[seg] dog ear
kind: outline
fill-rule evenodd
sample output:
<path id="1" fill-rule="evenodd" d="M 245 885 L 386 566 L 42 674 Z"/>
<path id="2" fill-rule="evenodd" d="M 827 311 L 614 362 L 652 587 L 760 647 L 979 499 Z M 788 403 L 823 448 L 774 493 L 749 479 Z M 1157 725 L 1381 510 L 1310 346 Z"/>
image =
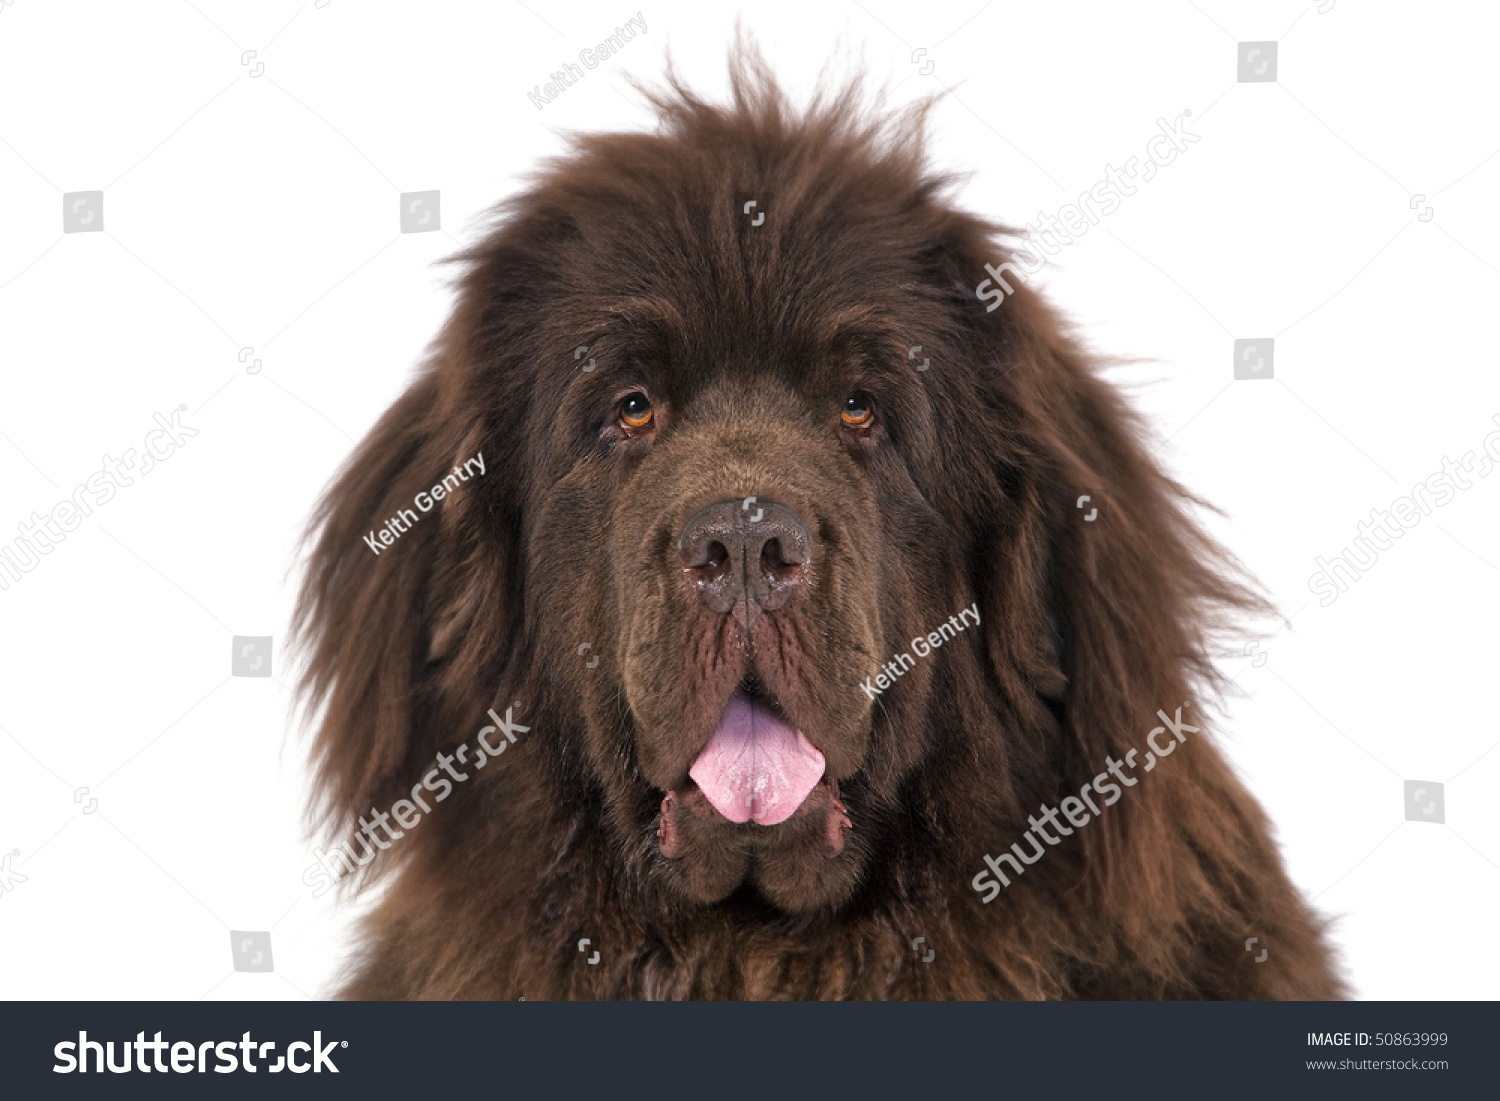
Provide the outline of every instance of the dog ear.
<path id="1" fill-rule="evenodd" d="M 1240 565 L 1202 530 L 1191 510 L 1201 503 L 1168 477 L 1155 460 L 1149 430 L 1035 294 L 1021 284 L 989 313 L 978 299 L 982 280 L 957 300 L 966 354 L 976 373 L 966 403 L 989 418 L 984 455 L 968 453 L 969 468 L 983 472 L 966 513 L 977 520 L 970 570 L 982 611 L 989 664 L 1019 728 L 1007 743 L 1011 801 L 994 805 L 1002 829 L 1014 836 L 1037 803 L 1059 802 L 1107 768 L 1123 766 L 1133 774 L 1131 792 L 1074 839 L 1078 863 L 1043 870 L 1109 922 L 1134 964 L 1187 990 L 1203 990 L 1205 981 L 1174 948 L 1175 930 L 1194 929 L 1202 944 L 1217 940 L 1231 951 L 1246 923 L 1280 929 L 1316 989 L 1338 989 L 1338 982 L 1318 953 L 1318 921 L 1288 881 L 1263 812 L 1212 743 L 1208 703 L 1228 686 L 1212 662 L 1232 625 L 1273 611 Z M 975 234 L 964 265 L 969 281 L 983 271 L 989 237 Z M 1163 762 L 1159 737 L 1170 725 L 1175 755 Z"/>
<path id="2" fill-rule="evenodd" d="M 1145 424 L 1064 331 L 1054 312 L 1008 268 L 1012 292 L 995 302 L 984 264 L 1013 258 L 995 243 L 990 226 L 959 218 L 944 250 L 946 284 L 954 290 L 962 358 L 976 365 L 966 403 L 990 419 L 983 435 L 989 453 L 972 461 L 987 473 L 968 508 L 977 521 L 970 569 L 983 612 L 989 663 L 1004 692 L 1015 702 L 1045 702 L 1062 722 L 1069 748 L 1083 759 L 1080 768 L 1102 767 L 1105 755 L 1137 743 L 1159 707 L 1172 712 L 1192 685 L 1220 685 L 1210 659 L 1214 637 L 1235 615 L 1269 611 L 1237 563 L 1208 537 L 1189 510 L 1200 503 L 1164 474 L 1151 454 L 1152 438 Z"/>
<path id="3" fill-rule="evenodd" d="M 486 446 L 492 430 L 476 418 L 467 424 L 443 393 L 458 381 L 441 355 L 369 432 L 325 493 L 308 527 L 307 540 L 312 543 L 294 622 L 294 640 L 304 659 L 302 682 L 305 707 L 322 710 L 314 744 L 320 802 L 314 808 L 325 824 L 338 825 L 402 797 L 415 777 L 430 768 L 444 733 L 478 718 L 494 699 L 500 675 L 497 660 L 510 651 L 517 526 L 510 480 L 516 476 L 501 447 Z"/>
<path id="4" fill-rule="evenodd" d="M 539 191 L 499 206 L 490 230 L 445 261 L 458 267 L 456 304 L 420 376 L 359 445 L 317 507 L 306 536 L 313 544 L 294 622 L 294 640 L 305 655 L 303 705 L 323 711 L 314 747 L 320 801 L 313 812 L 328 825 L 404 797 L 414 779 L 429 771 L 443 740 L 481 720 L 486 709 L 529 683 L 520 607 L 524 486 L 530 466 L 535 408 L 556 408 L 566 379 L 554 372 L 544 397 L 533 392 L 537 319 L 557 301 L 557 250 L 578 228 L 544 199 L 555 184 L 542 184 Z M 468 477 L 424 512 L 418 495 L 431 491 L 458 467 Z M 387 546 L 376 534 L 393 516 L 405 527 Z M 553 339 L 571 350 L 578 325 L 563 325 Z M 566 363 L 568 352 L 557 349 L 553 359 Z M 482 458 L 482 473 L 466 465 Z"/>

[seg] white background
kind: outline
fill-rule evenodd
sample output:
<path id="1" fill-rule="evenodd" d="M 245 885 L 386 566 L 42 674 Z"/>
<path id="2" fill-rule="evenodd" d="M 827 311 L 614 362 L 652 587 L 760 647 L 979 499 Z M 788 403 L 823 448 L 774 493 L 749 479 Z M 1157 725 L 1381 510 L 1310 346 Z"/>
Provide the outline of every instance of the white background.
<path id="1" fill-rule="evenodd" d="M 719 95 L 736 12 L 695 5 L 456 3 L 0 0 L 0 548 L 35 509 L 44 513 L 181 403 L 198 436 L 86 520 L 0 598 L 0 852 L 25 879 L 0 895 L 0 996 L 11 998 L 293 998 L 326 994 L 351 917 L 302 885 L 303 741 L 292 726 L 282 639 L 294 589 L 295 539 L 321 487 L 406 380 L 452 303 L 438 259 L 468 239 L 479 215 L 561 145 L 561 129 L 644 128 L 652 121 L 623 78 L 659 78 L 666 48 L 697 87 Z M 805 91 L 837 50 L 860 55 L 897 102 L 951 89 L 934 116 L 933 164 L 965 175 L 962 203 L 1015 224 L 1074 199 L 1186 108 L 1201 139 L 1038 277 L 1099 353 L 1133 360 L 1115 370 L 1163 434 L 1162 462 L 1228 515 L 1212 526 L 1270 589 L 1291 625 L 1230 667 L 1245 695 L 1231 702 L 1219 739 L 1277 824 L 1292 877 L 1328 916 L 1362 998 L 1493 998 L 1500 989 L 1494 930 L 1500 895 L 1495 611 L 1500 584 L 1500 475 L 1483 479 L 1415 526 L 1329 608 L 1307 590 L 1314 559 L 1350 545 L 1358 522 L 1500 429 L 1494 300 L 1500 291 L 1500 129 L 1492 4 L 1304 3 L 866 3 L 758 3 L 739 13 L 790 87 Z M 640 10 L 648 30 L 540 111 L 525 95 Z M 232 635 L 276 637 L 275 679 L 230 678 Z M 233 972 L 228 929 L 272 931 L 275 973 Z M 1274 380 L 1232 381 L 1233 339 L 1275 337 Z M 1236 41 L 1279 41 L 1277 83 L 1236 83 Z M 442 231 L 400 235 L 399 193 L 440 189 Z M 104 233 L 62 234 L 63 193 L 103 189 Z M 1445 784 L 1446 825 L 1404 821 L 1405 779 Z"/>

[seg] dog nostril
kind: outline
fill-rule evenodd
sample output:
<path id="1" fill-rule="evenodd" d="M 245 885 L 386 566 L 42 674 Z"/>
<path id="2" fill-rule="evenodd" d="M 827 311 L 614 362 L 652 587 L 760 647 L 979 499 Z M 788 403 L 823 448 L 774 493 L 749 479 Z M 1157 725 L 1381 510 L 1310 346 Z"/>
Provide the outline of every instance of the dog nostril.
<path id="1" fill-rule="evenodd" d="M 800 558 L 789 559 L 779 538 L 773 538 L 764 544 L 761 551 L 760 560 L 762 570 L 770 581 L 784 583 L 799 577 L 802 569 L 802 562 Z"/>
<path id="2" fill-rule="evenodd" d="M 729 553 L 723 544 L 717 541 L 712 541 L 707 544 L 701 557 L 702 561 L 696 564 L 693 568 L 697 570 L 700 580 L 711 581 L 722 574 L 729 560 Z"/>

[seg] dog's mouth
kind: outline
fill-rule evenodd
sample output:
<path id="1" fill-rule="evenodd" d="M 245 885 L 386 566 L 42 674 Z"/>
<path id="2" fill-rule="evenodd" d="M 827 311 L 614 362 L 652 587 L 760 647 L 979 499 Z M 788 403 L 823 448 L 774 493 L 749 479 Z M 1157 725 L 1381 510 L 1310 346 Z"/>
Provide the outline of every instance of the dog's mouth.
<path id="1" fill-rule="evenodd" d="M 705 904 L 722 901 L 749 878 L 774 905 L 797 912 L 843 896 L 854 882 L 860 862 L 843 858 L 852 821 L 823 755 L 776 699 L 759 685 L 753 675 L 741 682 L 727 701 L 717 726 L 674 790 L 666 790 L 655 826 L 658 852 L 671 863 L 671 880 L 690 898 Z"/>
<path id="2" fill-rule="evenodd" d="M 800 731 L 792 726 L 776 703 L 753 679 L 747 679 L 732 695 L 711 739 L 694 761 L 688 773 L 709 803 L 730 822 L 772 826 L 785 821 L 798 810 L 825 774 L 825 757 Z"/>

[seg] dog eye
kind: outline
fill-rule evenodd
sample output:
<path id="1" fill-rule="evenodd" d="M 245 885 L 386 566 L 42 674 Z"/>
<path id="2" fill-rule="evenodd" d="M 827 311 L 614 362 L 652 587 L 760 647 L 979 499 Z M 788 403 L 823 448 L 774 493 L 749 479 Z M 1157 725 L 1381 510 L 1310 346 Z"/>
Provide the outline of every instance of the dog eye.
<path id="1" fill-rule="evenodd" d="M 846 401 L 841 416 L 842 423 L 851 427 L 865 427 L 873 420 L 874 408 L 873 400 L 869 394 L 863 391 L 854 391 Z"/>
<path id="2" fill-rule="evenodd" d="M 620 406 L 620 417 L 622 424 L 628 428 L 637 430 L 647 427 L 653 419 L 653 411 L 650 400 L 643 393 L 635 392 L 622 399 Z"/>

